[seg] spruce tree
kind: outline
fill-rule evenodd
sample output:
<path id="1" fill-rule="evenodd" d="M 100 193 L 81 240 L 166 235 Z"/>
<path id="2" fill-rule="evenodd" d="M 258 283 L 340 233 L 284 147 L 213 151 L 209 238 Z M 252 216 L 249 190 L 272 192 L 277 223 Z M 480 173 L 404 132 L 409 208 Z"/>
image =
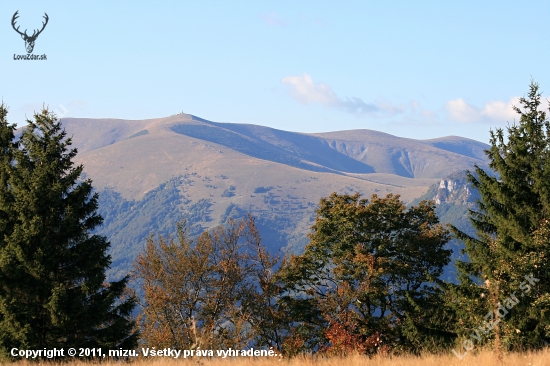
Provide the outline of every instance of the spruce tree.
<path id="1" fill-rule="evenodd" d="M 5 234 L 11 230 L 9 208 L 12 202 L 8 183 L 10 170 L 13 163 L 13 151 L 17 148 L 17 144 L 14 141 L 15 125 L 9 125 L 7 120 L 8 108 L 3 102 L 0 105 L 0 232 Z M 3 236 L 0 236 L 0 247 L 2 247 Z"/>
<path id="2" fill-rule="evenodd" d="M 550 340 L 550 278 L 548 258 L 550 254 L 550 144 L 550 122 L 541 107 L 541 97 L 538 84 L 532 82 L 527 96 L 519 99 L 520 106 L 513 107 L 520 117 L 519 122 L 508 126 L 505 133 L 501 127 L 491 132 L 490 149 L 486 151 L 492 173 L 476 167 L 475 174 L 469 174 L 469 180 L 480 195 L 478 210 L 470 212 L 471 221 L 476 231 L 476 237 L 471 237 L 454 228 L 455 234 L 465 242 L 465 252 L 468 256 L 469 261 L 457 261 L 460 284 L 453 289 L 450 303 L 457 315 L 457 332 L 464 339 L 470 337 L 478 344 L 493 343 L 495 347 L 513 350 L 540 348 Z"/>
<path id="3" fill-rule="evenodd" d="M 5 355 L 13 347 L 29 349 L 80 347 L 131 348 L 136 346 L 137 336 L 131 316 L 136 301 L 133 296 L 124 296 L 128 278 L 106 284 L 105 270 L 112 264 L 107 251 L 110 245 L 106 238 L 91 233 L 103 221 L 97 211 L 98 194 L 92 192 L 91 180 L 79 180 L 83 169 L 82 165 L 75 166 L 72 160 L 77 153 L 55 115 L 46 109 L 34 115 L 34 121 L 27 120 L 28 125 L 17 142 L 13 141 L 13 126 L 8 126 L 3 108 L 0 112 L 0 153 L 2 158 L 0 170 L 0 307 L 0 347 Z"/>

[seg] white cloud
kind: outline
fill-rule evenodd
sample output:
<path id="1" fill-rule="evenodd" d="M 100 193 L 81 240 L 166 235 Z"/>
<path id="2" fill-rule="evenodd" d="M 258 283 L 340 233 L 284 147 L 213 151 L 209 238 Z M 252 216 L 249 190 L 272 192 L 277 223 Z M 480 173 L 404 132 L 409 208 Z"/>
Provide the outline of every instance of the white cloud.
<path id="1" fill-rule="evenodd" d="M 399 114 L 405 112 L 406 108 L 404 105 L 395 105 L 388 101 L 378 101 L 377 100 L 376 105 L 379 109 L 384 111 L 390 114 Z M 413 101 L 410 105 L 410 108 L 416 108 L 419 104 Z"/>
<path id="2" fill-rule="evenodd" d="M 519 99 L 518 97 L 513 97 L 508 101 L 496 100 L 492 100 L 485 103 L 482 108 L 467 103 L 460 98 L 449 101 L 445 104 L 445 108 L 453 120 L 466 123 L 478 122 L 493 123 L 500 123 L 505 124 L 518 119 L 518 114 L 513 110 L 513 106 L 520 106 Z M 542 104 L 542 108 L 547 109 L 548 102 L 544 98 L 541 100 Z"/>
<path id="3" fill-rule="evenodd" d="M 378 112 L 382 109 L 380 107 L 374 104 L 366 103 L 359 98 L 351 97 L 353 98 L 347 98 L 343 100 L 338 99 L 338 107 L 346 112 L 359 115 L 369 113 Z"/>
<path id="4" fill-rule="evenodd" d="M 315 84 L 312 79 L 307 73 L 302 76 L 288 76 L 282 79 L 283 84 L 291 86 L 290 94 L 293 98 L 304 104 L 308 104 L 316 102 L 328 106 L 336 106 L 341 102 L 339 99 L 329 86 L 323 83 Z"/>
<path id="5" fill-rule="evenodd" d="M 404 105 L 395 104 L 386 100 L 378 100 L 370 102 L 366 102 L 360 98 L 356 97 L 343 98 L 337 95 L 329 85 L 321 82 L 315 82 L 309 74 L 305 73 L 303 75 L 293 76 L 288 76 L 282 79 L 282 83 L 288 87 L 288 91 L 291 97 L 302 104 L 319 104 L 329 108 L 335 109 L 358 116 L 371 116 L 379 118 L 390 118 L 391 123 L 414 125 L 429 125 L 440 124 L 449 119 L 460 123 L 475 123 L 499 125 L 504 125 L 518 121 L 519 115 L 513 110 L 513 106 L 521 107 L 518 97 L 513 97 L 508 100 L 491 100 L 486 102 L 481 106 L 471 104 L 460 98 L 447 101 L 444 106 L 444 110 L 433 111 L 422 108 L 421 104 L 414 100 Z M 550 117 L 548 98 L 541 98 L 541 105 L 539 109 L 547 111 L 548 116 Z"/>
<path id="6" fill-rule="evenodd" d="M 282 83 L 290 87 L 289 91 L 291 96 L 298 101 L 303 104 L 319 103 L 327 107 L 339 109 L 346 112 L 357 115 L 372 114 L 381 112 L 391 114 L 397 114 L 405 111 L 405 106 L 396 106 L 387 101 L 371 103 L 365 103 L 361 98 L 354 97 L 342 99 L 336 95 L 329 85 L 322 83 L 314 83 L 310 75 L 304 73 L 302 76 L 288 76 L 282 79 Z"/>
<path id="7" fill-rule="evenodd" d="M 495 100 L 487 102 L 481 112 L 481 115 L 493 120 L 497 120 L 510 121 L 517 117 L 517 113 L 513 110 L 512 106 L 514 105 L 519 106 L 519 98 L 513 98 L 508 102 Z"/>
<path id="8" fill-rule="evenodd" d="M 480 109 L 474 106 L 466 103 L 463 99 L 459 98 L 457 99 L 448 101 L 445 105 L 445 109 L 447 110 L 449 114 L 452 119 L 461 122 L 474 122 L 480 118 Z"/>

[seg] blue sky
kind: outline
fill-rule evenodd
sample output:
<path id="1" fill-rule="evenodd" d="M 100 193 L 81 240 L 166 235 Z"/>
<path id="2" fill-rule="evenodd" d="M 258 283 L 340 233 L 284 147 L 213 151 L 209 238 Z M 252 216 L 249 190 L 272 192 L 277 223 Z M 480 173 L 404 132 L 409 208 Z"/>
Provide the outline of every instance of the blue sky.
<path id="1" fill-rule="evenodd" d="M 550 96 L 550 2 L 533 0 L 526 5 L 515 1 L 231 1 L 103 1 L 85 2 L 35 1 L 20 2 L 3 0 L 0 5 L 0 69 L 2 98 L 10 108 L 9 121 L 20 124 L 44 103 L 61 116 L 76 117 L 136 119 L 163 117 L 184 111 L 212 121 L 257 124 L 297 132 L 317 132 L 354 129 L 373 129 L 404 137 L 423 138 L 458 135 L 488 142 L 490 128 L 503 127 L 516 118 L 510 106 L 527 92 L 531 78 L 540 83 L 544 96 Z M 14 55 L 26 55 L 24 42 L 11 26 L 12 15 L 19 10 L 17 25 L 31 33 L 42 26 L 44 11 L 49 15 L 49 22 L 36 41 L 33 54 L 47 54 L 47 61 L 14 60 Z"/>

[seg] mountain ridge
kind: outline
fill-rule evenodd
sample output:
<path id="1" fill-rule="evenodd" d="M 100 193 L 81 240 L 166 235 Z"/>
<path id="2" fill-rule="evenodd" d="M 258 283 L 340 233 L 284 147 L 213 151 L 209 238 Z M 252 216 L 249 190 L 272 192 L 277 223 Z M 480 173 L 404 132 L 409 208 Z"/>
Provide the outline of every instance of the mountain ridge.
<path id="1" fill-rule="evenodd" d="M 111 278 L 118 278 L 131 269 L 131 263 L 142 248 L 150 233 L 172 234 L 179 219 L 186 218 L 192 232 L 196 233 L 250 213 L 255 217 L 263 239 L 271 251 L 283 250 L 298 253 L 305 246 L 319 200 L 334 192 L 351 194 L 358 192 L 367 198 L 374 194 L 381 196 L 391 193 L 400 195 L 404 202 L 409 203 L 425 194 L 430 187 L 458 171 L 472 170 L 475 165 L 485 166 L 487 161 L 480 158 L 478 153 L 489 146 L 477 141 L 453 136 L 427 140 L 415 140 L 370 130 L 352 130 L 309 134 L 285 131 L 257 125 L 212 122 L 192 115 L 180 114 L 163 118 L 143 120 L 65 118 L 62 123 L 79 152 L 75 158 L 76 164 L 83 164 L 85 177 L 92 179 L 94 187 L 100 195 L 100 214 L 107 219 L 97 233 L 108 237 L 112 245 L 113 268 L 110 272 Z"/>
<path id="2" fill-rule="evenodd" d="M 214 144 L 221 149 L 230 149 L 253 158 L 271 161 L 307 170 L 347 174 L 387 173 L 410 178 L 443 178 L 455 171 L 471 168 L 475 164 L 484 164 L 484 160 L 480 158 L 480 151 L 489 146 L 477 141 L 453 136 L 427 140 L 417 140 L 399 137 L 376 131 L 363 129 L 309 134 L 285 131 L 257 125 L 213 122 L 191 115 L 180 114 L 169 117 L 145 120 L 85 119 L 69 118 L 62 121 L 69 135 L 74 136 L 73 140 L 80 153 L 87 153 L 145 135 L 149 138 L 159 134 L 176 133 L 196 140 L 207 141 Z"/>

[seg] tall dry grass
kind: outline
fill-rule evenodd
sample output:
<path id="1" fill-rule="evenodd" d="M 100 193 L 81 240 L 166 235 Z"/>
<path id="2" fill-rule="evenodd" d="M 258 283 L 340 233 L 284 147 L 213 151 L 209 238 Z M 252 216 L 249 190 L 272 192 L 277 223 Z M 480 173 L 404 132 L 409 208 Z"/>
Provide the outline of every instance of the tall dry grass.
<path id="1" fill-rule="evenodd" d="M 379 357 L 369 358 L 357 355 L 344 358 L 330 358 L 306 356 L 289 359 L 281 359 L 277 357 L 267 358 L 238 357 L 225 359 L 219 358 L 203 358 L 181 359 L 159 358 L 145 359 L 139 358 L 127 363 L 119 361 L 104 361 L 99 364 L 103 366 L 120 366 L 124 364 L 131 366 L 178 366 L 182 365 L 197 366 L 299 366 L 395 366 L 517 366 L 537 366 L 550 365 L 550 349 L 544 351 L 536 352 L 503 354 L 503 360 L 499 361 L 493 352 L 487 351 L 476 353 L 472 352 L 468 354 L 461 360 L 452 354 L 446 355 L 407 356 L 391 357 Z M 100 362 L 75 360 L 69 363 L 63 363 L 64 366 L 89 366 Z M 31 366 L 42 365 L 52 366 L 52 362 L 41 362 L 21 361 L 14 364 L 18 366 Z"/>

